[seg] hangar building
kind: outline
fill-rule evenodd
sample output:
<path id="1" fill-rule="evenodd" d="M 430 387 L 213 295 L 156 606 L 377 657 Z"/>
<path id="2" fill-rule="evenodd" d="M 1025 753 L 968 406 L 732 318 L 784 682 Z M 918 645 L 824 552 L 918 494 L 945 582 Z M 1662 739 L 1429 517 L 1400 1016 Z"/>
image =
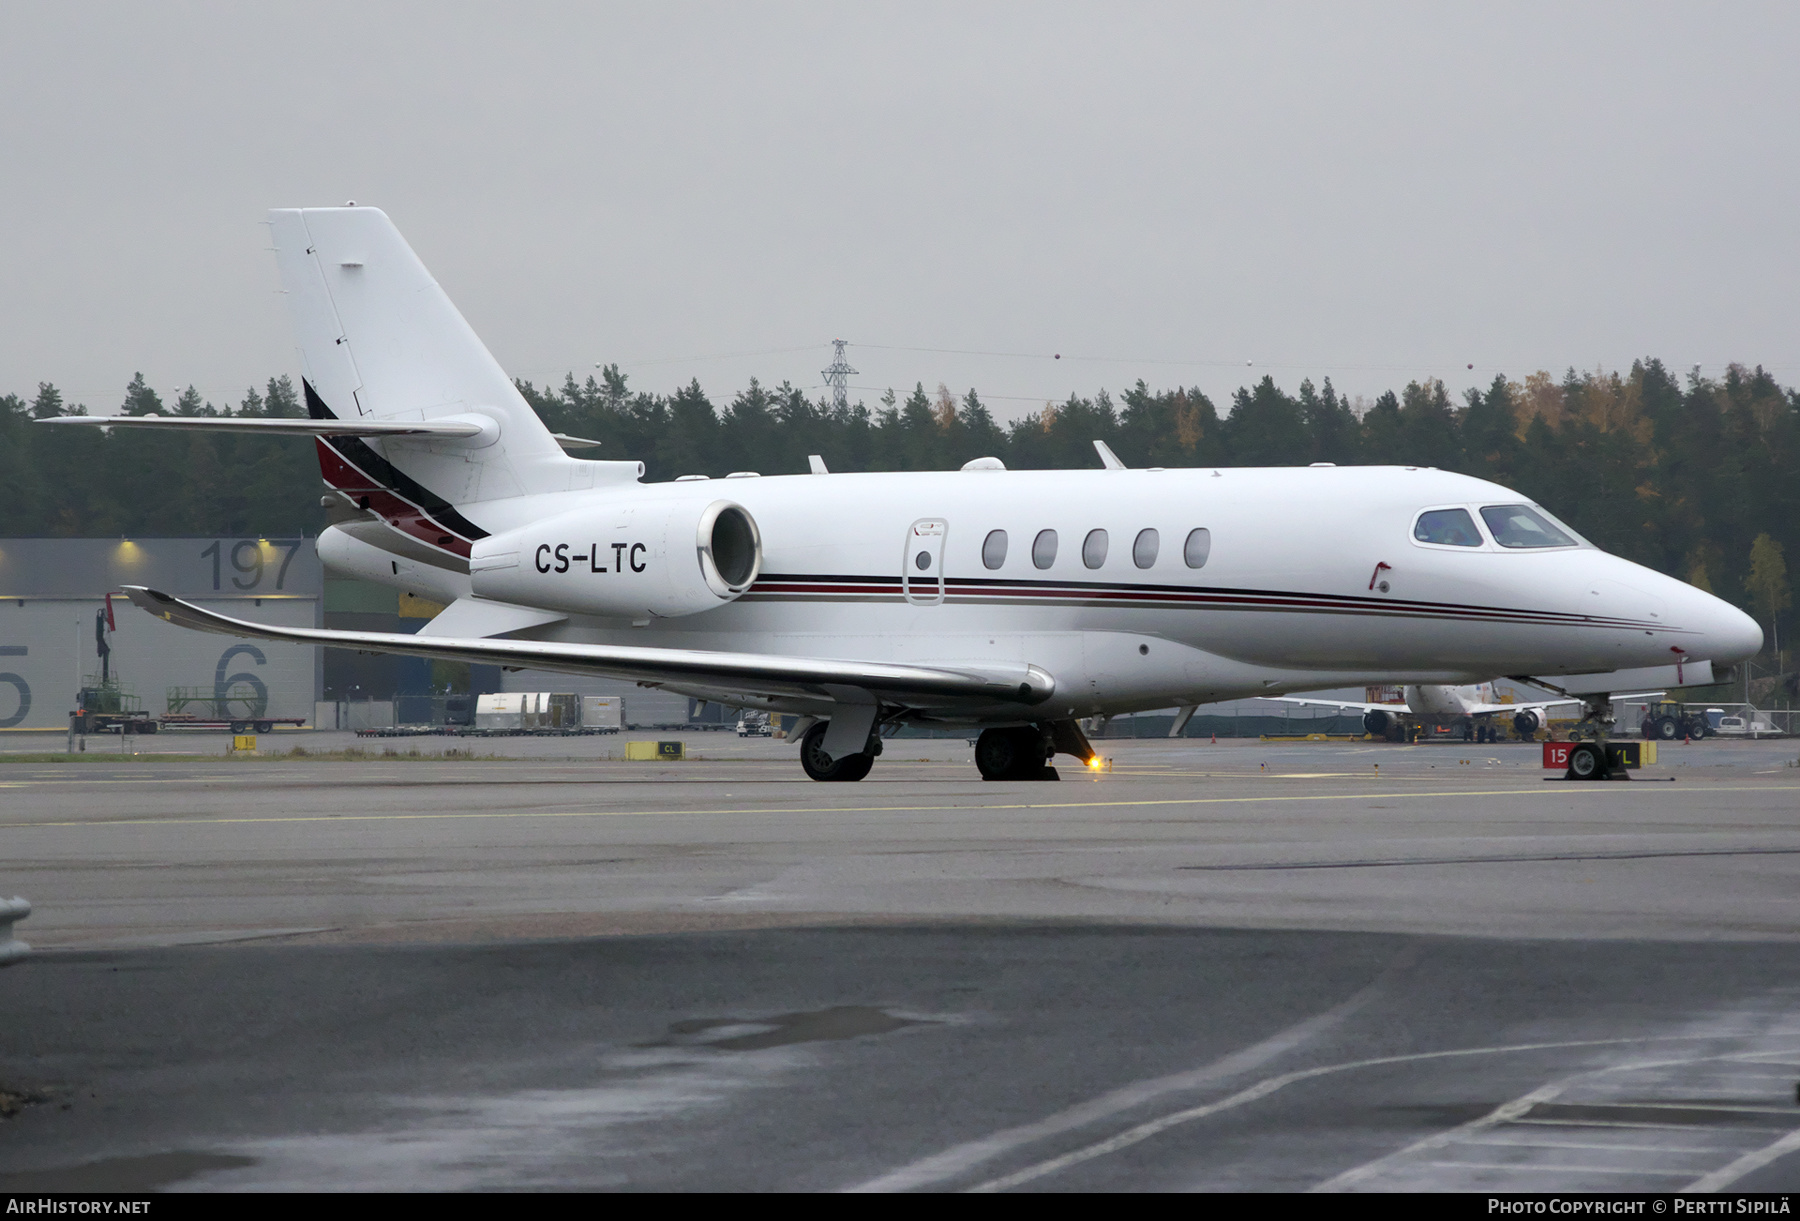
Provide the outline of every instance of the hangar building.
<path id="1" fill-rule="evenodd" d="M 101 670 L 95 617 L 104 617 L 105 595 L 127 584 L 148 585 L 235 617 L 294 626 L 409 633 L 417 630 L 442 607 L 377 584 L 326 577 L 313 538 L 185 537 L 177 538 L 0 538 L 0 731 L 64 729 L 80 687 L 93 685 Z M 633 725 L 680 724 L 690 720 L 692 700 L 615 681 L 477 666 L 448 670 L 421 659 L 232 638 L 173 627 L 114 597 L 114 630 L 106 631 L 111 675 L 153 715 L 179 710 L 170 702 L 248 690 L 267 700 L 263 715 L 328 727 L 428 722 L 440 715 L 445 681 L 464 691 L 558 691 L 623 696 Z"/>
<path id="2" fill-rule="evenodd" d="M 297 626 L 321 624 L 323 576 L 313 540 L 238 538 L 81 539 L 0 539 L 0 729 L 65 729 L 78 692 L 101 674 L 97 621 L 104 624 L 106 594 L 129 584 L 148 584 L 236 617 Z M 266 716 L 312 718 L 322 665 L 313 648 L 262 641 L 243 641 L 173 627 L 114 597 L 114 630 L 105 632 L 113 678 L 155 715 L 175 692 L 205 694 L 240 683 L 267 697 Z"/>

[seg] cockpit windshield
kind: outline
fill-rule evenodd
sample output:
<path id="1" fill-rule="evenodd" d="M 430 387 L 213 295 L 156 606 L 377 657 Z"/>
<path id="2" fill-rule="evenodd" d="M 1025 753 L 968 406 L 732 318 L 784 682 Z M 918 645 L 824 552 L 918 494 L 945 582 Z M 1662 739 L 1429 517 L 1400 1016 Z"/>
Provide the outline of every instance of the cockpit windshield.
<path id="1" fill-rule="evenodd" d="M 1440 545 L 1478 547 L 1483 545 L 1483 540 L 1471 516 L 1466 509 L 1455 508 L 1426 511 L 1420 515 L 1414 527 L 1414 536 L 1417 541 Z"/>
<path id="2" fill-rule="evenodd" d="M 1520 504 L 1483 507 L 1480 512 L 1498 544 L 1508 548 L 1538 548 L 1579 546 L 1579 541 L 1545 513 L 1531 506 Z"/>

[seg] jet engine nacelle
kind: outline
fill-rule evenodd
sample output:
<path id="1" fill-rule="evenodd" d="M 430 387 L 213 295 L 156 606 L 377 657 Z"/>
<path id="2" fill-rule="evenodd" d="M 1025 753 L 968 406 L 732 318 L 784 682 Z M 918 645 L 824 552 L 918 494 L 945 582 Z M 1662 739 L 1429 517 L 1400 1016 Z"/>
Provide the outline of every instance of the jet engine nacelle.
<path id="1" fill-rule="evenodd" d="M 1387 712 L 1376 710 L 1365 711 L 1363 722 L 1365 730 L 1370 736 L 1379 738 L 1386 736 L 1395 722 L 1393 715 Z"/>
<path id="2" fill-rule="evenodd" d="M 1539 730 L 1543 723 L 1537 710 L 1527 709 L 1519 712 L 1513 718 L 1513 726 L 1517 735 L 1522 738 L 1528 738 Z"/>
<path id="3" fill-rule="evenodd" d="M 563 611 L 635 619 L 689 615 L 732 602 L 756 581 L 762 562 L 761 536 L 751 515 L 739 505 L 724 500 L 592 507 L 569 512 L 476 542 L 469 565 L 473 592 L 478 597 Z"/>

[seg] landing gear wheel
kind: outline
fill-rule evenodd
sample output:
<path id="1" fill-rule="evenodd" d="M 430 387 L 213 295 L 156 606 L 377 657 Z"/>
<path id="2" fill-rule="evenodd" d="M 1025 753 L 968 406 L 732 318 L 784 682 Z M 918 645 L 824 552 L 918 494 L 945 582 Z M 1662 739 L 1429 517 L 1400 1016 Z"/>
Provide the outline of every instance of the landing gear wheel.
<path id="1" fill-rule="evenodd" d="M 1595 743 L 1583 742 L 1577 744 L 1570 750 L 1568 758 L 1568 773 L 1570 777 L 1579 780 L 1605 780 L 1607 773 L 1603 749 Z"/>
<path id="2" fill-rule="evenodd" d="M 1043 735 L 1036 727 L 988 728 L 978 738 L 975 749 L 975 761 L 984 780 L 1043 780 L 1060 779 L 1052 768 L 1046 766 L 1047 756 Z"/>
<path id="3" fill-rule="evenodd" d="M 860 781 L 868 775 L 873 765 L 873 757 L 869 754 L 853 754 L 835 759 L 823 751 L 822 742 L 827 730 L 827 724 L 821 721 L 808 730 L 801 743 L 800 754 L 803 769 L 812 780 L 826 782 L 849 782 Z"/>

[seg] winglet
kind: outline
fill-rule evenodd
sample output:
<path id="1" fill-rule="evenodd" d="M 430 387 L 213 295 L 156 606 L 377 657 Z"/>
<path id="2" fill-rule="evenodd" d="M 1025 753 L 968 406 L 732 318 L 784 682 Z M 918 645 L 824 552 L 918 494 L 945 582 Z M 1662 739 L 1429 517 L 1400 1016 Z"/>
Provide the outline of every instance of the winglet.
<path id="1" fill-rule="evenodd" d="M 1104 441 L 1095 438 L 1093 444 L 1102 461 L 1103 465 L 1106 469 L 1119 470 L 1127 469 L 1126 465 L 1122 462 Z"/>

